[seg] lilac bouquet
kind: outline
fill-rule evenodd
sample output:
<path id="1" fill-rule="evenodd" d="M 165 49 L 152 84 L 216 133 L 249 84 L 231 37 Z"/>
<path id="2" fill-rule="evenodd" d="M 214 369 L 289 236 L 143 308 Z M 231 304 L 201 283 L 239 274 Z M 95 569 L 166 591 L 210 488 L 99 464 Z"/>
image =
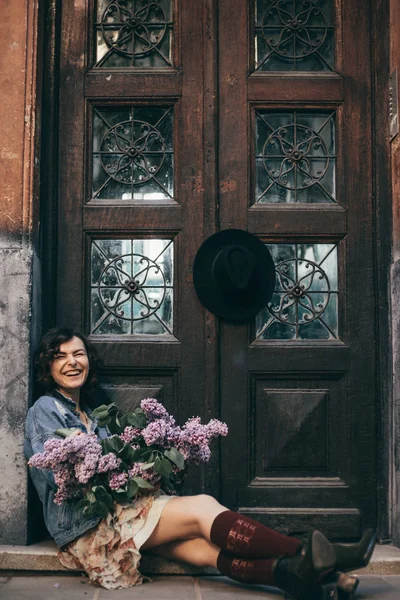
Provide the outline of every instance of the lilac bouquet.
<path id="1" fill-rule="evenodd" d="M 157 400 L 150 398 L 141 401 L 141 405 L 132 412 L 124 414 L 113 404 L 99 406 L 92 414 L 100 426 L 108 426 L 111 436 L 100 441 L 95 434 L 72 434 L 80 430 L 62 429 L 56 432 L 60 437 L 47 440 L 44 445 L 44 452 L 35 454 L 29 461 L 28 466 L 52 470 L 57 488 L 54 501 L 58 504 L 71 499 L 80 499 L 79 504 L 89 516 L 104 516 L 113 509 L 114 503 L 125 504 L 133 501 L 138 495 L 148 493 L 161 487 L 165 492 L 173 494 L 182 484 L 188 464 L 200 464 L 208 461 L 211 455 L 210 442 L 219 436 L 226 436 L 228 432 L 226 424 L 214 418 L 206 424 L 201 423 L 200 417 L 192 417 L 181 427 L 175 424 L 175 420 Z"/>

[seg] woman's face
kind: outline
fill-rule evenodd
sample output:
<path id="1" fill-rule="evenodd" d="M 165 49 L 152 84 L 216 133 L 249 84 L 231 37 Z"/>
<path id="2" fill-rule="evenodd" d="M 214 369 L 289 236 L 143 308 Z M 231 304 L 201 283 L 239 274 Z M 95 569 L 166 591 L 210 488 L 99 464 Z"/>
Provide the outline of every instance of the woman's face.
<path id="1" fill-rule="evenodd" d="M 73 337 L 68 341 L 60 345 L 59 352 L 55 355 L 53 360 L 50 365 L 50 373 L 59 390 L 72 393 L 83 386 L 89 374 L 89 362 L 85 346 L 82 340 L 77 337 Z"/>

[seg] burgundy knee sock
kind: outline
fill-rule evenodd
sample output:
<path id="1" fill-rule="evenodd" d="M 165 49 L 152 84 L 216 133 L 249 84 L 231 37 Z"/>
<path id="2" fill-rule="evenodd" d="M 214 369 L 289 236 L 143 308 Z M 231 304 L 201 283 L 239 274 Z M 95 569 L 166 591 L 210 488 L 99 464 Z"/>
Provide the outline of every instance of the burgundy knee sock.
<path id="1" fill-rule="evenodd" d="M 294 556 L 297 552 L 301 544 L 299 539 L 286 536 L 266 527 L 258 522 L 241 514 L 228 510 L 219 514 L 215 519 L 212 525 L 210 534 L 211 540 L 216 546 L 238 557 L 255 558 L 276 558 L 282 556 Z"/>
<path id="2" fill-rule="evenodd" d="M 248 583 L 268 585 L 272 586 L 276 585 L 274 581 L 274 571 L 276 559 L 272 558 L 268 559 L 258 559 L 252 560 L 235 557 L 221 550 L 217 560 L 217 567 L 221 573 L 237 581 Z"/>

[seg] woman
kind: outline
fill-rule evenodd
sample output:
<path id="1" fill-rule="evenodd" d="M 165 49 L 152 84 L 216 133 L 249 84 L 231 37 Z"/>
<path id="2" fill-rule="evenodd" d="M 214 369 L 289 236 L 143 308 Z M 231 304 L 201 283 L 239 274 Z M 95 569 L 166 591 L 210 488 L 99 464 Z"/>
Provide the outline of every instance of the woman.
<path id="1" fill-rule="evenodd" d="M 195 565 L 217 567 L 221 573 L 239 581 L 272 585 L 285 590 L 295 598 L 319 598 L 328 573 L 338 588 L 345 590 L 344 597 L 349 599 L 354 593 L 358 579 L 336 573 L 365 565 L 369 561 L 375 542 L 374 533 L 368 532 L 359 544 L 345 547 L 332 544 L 319 532 L 315 531 L 303 541 L 274 531 L 247 517 L 231 511 L 210 496 L 173 497 L 157 492 L 141 497 L 127 507 L 117 506 L 116 515 L 103 518 L 87 518 L 74 500 L 64 501 L 60 507 L 54 503 L 54 496 L 57 489 L 52 472 L 31 467 L 31 475 L 43 505 L 44 517 L 48 530 L 60 548 L 59 558 L 65 566 L 85 570 L 93 581 L 109 589 L 132 586 L 144 580 L 138 570 L 141 549 L 150 550 L 169 559 L 178 559 Z M 94 349 L 83 335 L 67 329 L 52 329 L 44 337 L 40 346 L 37 361 L 38 382 L 46 391 L 28 412 L 26 424 L 25 454 L 29 458 L 35 453 L 43 451 L 44 441 L 57 436 L 56 429 L 76 427 L 77 432 L 94 432 L 101 439 L 109 435 L 108 429 L 98 426 L 96 420 L 91 418 L 92 410 L 99 402 L 100 388 L 96 387 L 96 371 L 97 357 Z"/>

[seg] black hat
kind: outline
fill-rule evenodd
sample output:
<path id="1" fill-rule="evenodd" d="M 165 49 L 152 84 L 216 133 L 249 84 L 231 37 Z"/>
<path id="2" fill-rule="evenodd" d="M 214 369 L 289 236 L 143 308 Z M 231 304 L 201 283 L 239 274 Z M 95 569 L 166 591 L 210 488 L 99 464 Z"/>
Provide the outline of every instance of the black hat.
<path id="1" fill-rule="evenodd" d="M 230 321 L 243 321 L 249 319 L 262 310 L 272 297 L 275 285 L 275 270 L 273 260 L 267 247 L 255 236 L 243 230 L 235 229 L 227 229 L 214 234 L 203 242 L 196 255 L 193 268 L 193 279 L 196 292 L 202 304 L 210 311 L 218 316 Z"/>

